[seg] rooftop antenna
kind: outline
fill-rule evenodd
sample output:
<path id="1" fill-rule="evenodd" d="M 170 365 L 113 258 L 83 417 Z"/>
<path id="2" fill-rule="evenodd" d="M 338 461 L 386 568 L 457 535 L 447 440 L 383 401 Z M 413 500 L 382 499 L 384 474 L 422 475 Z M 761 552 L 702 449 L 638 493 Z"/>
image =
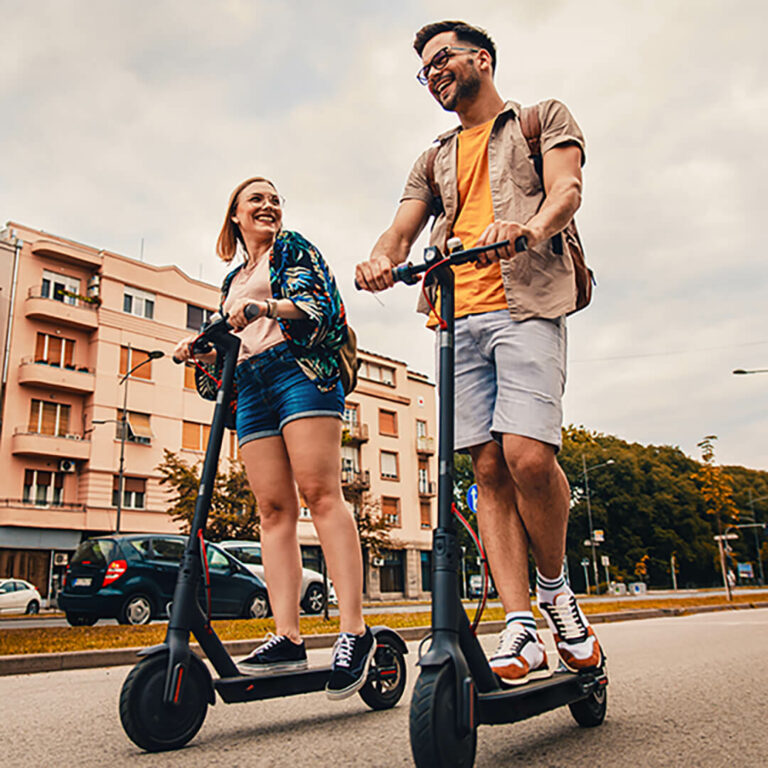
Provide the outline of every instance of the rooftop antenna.
<path id="1" fill-rule="evenodd" d="M 140 259 L 143 263 L 144 255 L 144 237 L 141 238 L 140 251 Z"/>

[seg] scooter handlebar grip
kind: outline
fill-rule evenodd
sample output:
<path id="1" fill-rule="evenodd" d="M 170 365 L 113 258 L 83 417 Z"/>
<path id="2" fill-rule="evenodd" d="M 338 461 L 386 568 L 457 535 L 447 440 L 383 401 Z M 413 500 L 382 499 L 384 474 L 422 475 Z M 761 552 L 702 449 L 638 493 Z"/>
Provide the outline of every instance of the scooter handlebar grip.
<path id="1" fill-rule="evenodd" d="M 252 320 L 258 318 L 260 311 L 260 306 L 256 303 L 252 303 L 245 306 L 244 313 L 247 319 Z"/>
<path id="2" fill-rule="evenodd" d="M 178 358 L 174 355 L 173 357 L 172 355 L 172 361 L 176 364 L 182 364 L 184 361 L 182 359 Z"/>
<path id="3" fill-rule="evenodd" d="M 523 252 L 528 250 L 528 241 L 526 236 L 522 235 L 523 236 L 519 236 L 515 239 L 514 246 L 515 252 Z"/>

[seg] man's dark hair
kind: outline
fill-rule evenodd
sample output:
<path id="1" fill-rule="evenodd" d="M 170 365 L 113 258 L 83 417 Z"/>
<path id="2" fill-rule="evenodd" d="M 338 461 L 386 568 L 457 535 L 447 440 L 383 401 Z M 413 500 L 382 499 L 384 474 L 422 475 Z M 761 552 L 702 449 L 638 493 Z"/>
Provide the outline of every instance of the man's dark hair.
<path id="1" fill-rule="evenodd" d="M 416 34 L 413 45 L 416 52 L 421 56 L 425 45 L 435 36 L 445 32 L 454 32 L 459 41 L 471 44 L 476 47 L 486 50 L 491 55 L 492 70 L 495 74 L 496 62 L 496 46 L 488 34 L 484 29 L 470 25 L 465 22 L 456 20 L 446 20 L 425 25 Z"/>

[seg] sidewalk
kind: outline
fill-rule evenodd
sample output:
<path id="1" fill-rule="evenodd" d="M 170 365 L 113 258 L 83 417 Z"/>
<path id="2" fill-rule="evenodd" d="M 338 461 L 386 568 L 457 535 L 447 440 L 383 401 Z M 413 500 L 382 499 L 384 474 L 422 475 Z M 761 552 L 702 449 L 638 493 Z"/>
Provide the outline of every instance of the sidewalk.
<path id="1" fill-rule="evenodd" d="M 89 668 L 130 665 L 135 663 L 141 647 L 80 651 L 62 653 L 24 654 L 0 656 L 0 676 Z M 768 601 L 707 606 L 678 607 L 647 609 L 631 609 L 622 611 L 590 614 L 589 619 L 593 624 L 679 616 L 727 610 L 768 609 Z M 306 648 L 321 648 L 332 647 L 337 637 L 337 634 L 305 635 Z M 253 649 L 255 639 L 227 641 L 223 643 L 231 656 L 245 655 Z M 396 630 L 406 641 L 419 640 L 429 634 L 429 627 L 411 627 Z M 504 628 L 504 621 L 485 621 L 478 626 L 478 634 L 496 634 Z M 541 628 L 546 626 L 542 618 L 536 621 Z M 191 648 L 198 649 L 194 643 Z"/>

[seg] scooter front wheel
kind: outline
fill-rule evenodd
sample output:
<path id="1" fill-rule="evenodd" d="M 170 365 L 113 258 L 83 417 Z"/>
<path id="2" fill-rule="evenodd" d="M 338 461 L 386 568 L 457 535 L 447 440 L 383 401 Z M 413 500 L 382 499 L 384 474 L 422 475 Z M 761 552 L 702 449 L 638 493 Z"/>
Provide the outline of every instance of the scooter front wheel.
<path id="1" fill-rule="evenodd" d="M 476 727 L 461 737 L 457 734 L 456 693 L 455 675 L 451 666 L 444 666 L 437 669 L 429 668 L 422 671 L 416 683 L 411 701 L 410 718 L 410 741 L 415 764 L 419 768 L 470 768 L 474 762 L 476 746 Z"/>
<path id="2" fill-rule="evenodd" d="M 120 718 L 126 734 L 138 747 L 151 752 L 178 749 L 192 739 L 201 727 L 207 713 L 208 699 L 207 682 L 195 663 L 191 663 L 187 668 L 187 676 L 183 684 L 179 704 L 166 704 L 162 701 L 167 665 L 167 655 L 160 654 L 143 659 L 131 670 L 122 687 L 119 703 Z"/>

